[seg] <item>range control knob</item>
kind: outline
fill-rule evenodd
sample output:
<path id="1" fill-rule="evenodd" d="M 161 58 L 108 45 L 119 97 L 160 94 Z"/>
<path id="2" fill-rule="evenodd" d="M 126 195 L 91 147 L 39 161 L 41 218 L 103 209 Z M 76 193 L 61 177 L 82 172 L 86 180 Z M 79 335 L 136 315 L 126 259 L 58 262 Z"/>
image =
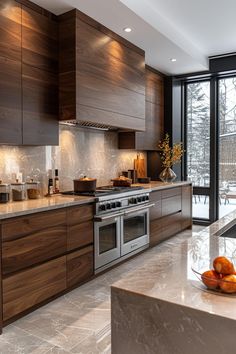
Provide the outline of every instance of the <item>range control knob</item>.
<path id="1" fill-rule="evenodd" d="M 116 208 L 116 203 L 114 202 L 111 203 L 111 208 Z"/>
<path id="2" fill-rule="evenodd" d="M 119 201 L 115 203 L 116 205 L 116 207 L 121 207 L 121 202 Z"/>
<path id="3" fill-rule="evenodd" d="M 99 206 L 99 210 L 104 211 L 106 210 L 106 208 L 104 204 Z"/>
<path id="4" fill-rule="evenodd" d="M 146 197 L 144 196 L 142 196 L 142 202 L 146 201 Z"/>
<path id="5" fill-rule="evenodd" d="M 142 202 L 142 198 L 140 197 L 137 198 L 137 199 L 139 203 Z"/>
<path id="6" fill-rule="evenodd" d="M 112 204 L 108 203 L 106 205 L 106 210 L 111 209 L 111 205 Z"/>
<path id="7" fill-rule="evenodd" d="M 146 201 L 149 201 L 149 197 L 148 194 L 145 198 Z"/>

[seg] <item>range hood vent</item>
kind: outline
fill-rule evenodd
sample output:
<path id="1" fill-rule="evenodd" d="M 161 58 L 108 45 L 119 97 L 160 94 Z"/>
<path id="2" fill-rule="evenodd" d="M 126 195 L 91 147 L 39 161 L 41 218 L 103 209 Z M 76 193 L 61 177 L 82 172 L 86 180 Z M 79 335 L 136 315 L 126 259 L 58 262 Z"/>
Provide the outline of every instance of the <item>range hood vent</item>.
<path id="1" fill-rule="evenodd" d="M 70 120 L 68 121 L 60 121 L 60 124 L 63 125 L 72 126 L 80 128 L 86 128 L 98 130 L 107 131 L 116 131 L 119 129 L 108 125 L 97 123 L 85 121 Z"/>

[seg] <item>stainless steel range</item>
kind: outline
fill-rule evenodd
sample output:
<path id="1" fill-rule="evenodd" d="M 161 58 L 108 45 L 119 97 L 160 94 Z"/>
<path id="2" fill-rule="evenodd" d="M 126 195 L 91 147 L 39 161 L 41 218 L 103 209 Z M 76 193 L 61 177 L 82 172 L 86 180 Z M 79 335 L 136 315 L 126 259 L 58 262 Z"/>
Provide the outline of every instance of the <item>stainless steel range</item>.
<path id="1" fill-rule="evenodd" d="M 96 207 L 96 213 L 94 219 L 95 253 L 95 274 L 115 264 L 132 255 L 141 251 L 149 246 L 149 208 L 153 206 L 149 201 L 149 196 L 150 190 L 144 189 L 142 187 L 120 188 L 102 187 L 94 193 L 97 198 Z"/>

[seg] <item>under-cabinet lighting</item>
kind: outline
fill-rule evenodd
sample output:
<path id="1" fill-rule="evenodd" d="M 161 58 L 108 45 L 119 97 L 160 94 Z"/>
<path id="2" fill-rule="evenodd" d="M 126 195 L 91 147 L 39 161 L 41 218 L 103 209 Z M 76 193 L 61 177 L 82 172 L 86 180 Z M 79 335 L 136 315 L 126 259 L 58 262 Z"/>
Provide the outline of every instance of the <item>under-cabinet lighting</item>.
<path id="1" fill-rule="evenodd" d="M 172 62 L 176 62 L 178 60 L 175 58 L 170 58 L 171 63 Z"/>

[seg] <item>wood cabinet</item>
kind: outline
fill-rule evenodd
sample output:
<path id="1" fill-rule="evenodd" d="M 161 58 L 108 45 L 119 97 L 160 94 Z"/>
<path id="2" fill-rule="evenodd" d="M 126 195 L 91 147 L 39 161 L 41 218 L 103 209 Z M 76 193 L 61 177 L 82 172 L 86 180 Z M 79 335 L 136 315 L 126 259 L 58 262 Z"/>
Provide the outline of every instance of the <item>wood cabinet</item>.
<path id="1" fill-rule="evenodd" d="M 5 0 L 0 2 L 0 93 L 0 143 L 5 144 L 22 145 L 22 112 L 21 89 L 21 10 L 21 6 L 16 2 L 12 0 Z"/>
<path id="2" fill-rule="evenodd" d="M 150 197 L 150 201 L 156 205 L 150 209 L 150 245 L 153 246 L 187 228 L 192 227 L 192 209 L 191 205 L 192 201 L 192 185 L 185 185 L 181 187 L 175 187 L 167 189 L 160 191 L 155 191 L 151 192 Z"/>
<path id="3" fill-rule="evenodd" d="M 152 150 L 157 150 L 157 146 L 159 142 L 163 137 L 164 131 L 164 77 L 159 73 L 153 69 L 146 66 L 146 103 L 145 107 L 146 125 L 145 132 L 119 132 L 119 148 L 122 149 Z"/>
<path id="4" fill-rule="evenodd" d="M 21 272 L 3 279 L 3 320 L 5 321 L 30 308 L 66 289 L 66 257 L 64 256 L 43 264 Z"/>
<path id="5" fill-rule="evenodd" d="M 64 209 L 49 211 L 6 220 L 1 223 L 2 250 L 1 274 L 3 278 L 3 319 L 6 321 L 15 316 L 39 304 L 55 295 L 58 295 L 68 288 L 84 282 L 90 279 L 94 275 L 93 254 L 93 204 L 87 204 L 80 206 L 72 207 Z"/>
<path id="6" fill-rule="evenodd" d="M 57 22 L 30 9 L 22 5 L 22 75 L 23 131 L 23 145 L 58 145 L 59 141 L 58 120 L 58 109 L 59 105 L 58 100 L 58 29 Z"/>
<path id="7" fill-rule="evenodd" d="M 89 246 L 77 251 L 73 252 L 68 255 L 67 256 L 67 287 L 71 287 L 77 284 L 83 283 L 85 281 L 92 277 L 93 273 L 94 265 L 94 257 L 93 246 Z"/>
<path id="8" fill-rule="evenodd" d="M 87 16 L 76 10 L 74 10 L 59 17 L 60 36 L 59 34 L 60 49 L 60 120 L 75 120 L 91 122 L 91 123 L 143 131 L 145 128 L 145 61 L 144 52 L 130 43 Z"/>
<path id="9" fill-rule="evenodd" d="M 52 17 L 46 16 L 48 11 L 38 12 L 39 8 L 26 1 L 2 0 L 0 6 L 0 89 L 1 93 L 0 102 L 0 144 L 22 145 L 58 145 L 59 135 L 58 106 L 58 24 Z M 21 2 L 30 6 L 33 10 L 27 6 L 21 5 Z"/>

